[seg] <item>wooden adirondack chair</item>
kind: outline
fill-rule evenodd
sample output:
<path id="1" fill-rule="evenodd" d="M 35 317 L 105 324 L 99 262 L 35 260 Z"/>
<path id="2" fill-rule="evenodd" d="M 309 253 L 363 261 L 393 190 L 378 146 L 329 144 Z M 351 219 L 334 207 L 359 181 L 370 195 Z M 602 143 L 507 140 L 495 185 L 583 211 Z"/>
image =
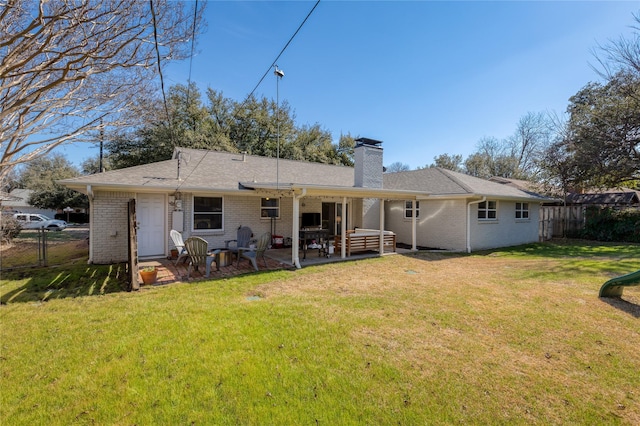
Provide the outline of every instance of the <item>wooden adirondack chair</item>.
<path id="1" fill-rule="evenodd" d="M 215 257 L 211 256 L 207 253 L 207 249 L 208 245 L 207 241 L 199 237 L 190 237 L 185 242 L 185 246 L 190 260 L 186 278 L 189 279 L 193 267 L 198 270 L 199 266 L 205 266 L 206 270 L 206 276 L 209 277 L 211 262 L 215 261 Z"/>

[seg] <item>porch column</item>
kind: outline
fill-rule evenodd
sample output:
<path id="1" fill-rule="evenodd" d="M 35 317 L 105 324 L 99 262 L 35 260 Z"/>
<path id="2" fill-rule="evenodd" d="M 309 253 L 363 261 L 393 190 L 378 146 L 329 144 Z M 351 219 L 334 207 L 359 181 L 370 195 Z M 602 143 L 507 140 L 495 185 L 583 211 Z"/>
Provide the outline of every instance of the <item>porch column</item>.
<path id="1" fill-rule="evenodd" d="M 346 225 L 347 219 L 346 221 L 347 198 L 343 196 L 342 205 L 341 228 L 341 257 L 342 259 L 346 258 Z"/>
<path id="2" fill-rule="evenodd" d="M 295 267 L 299 269 L 301 268 L 299 260 L 299 252 L 298 248 L 299 242 L 299 207 L 300 203 L 299 201 L 299 197 L 303 196 L 305 191 L 303 191 L 303 194 L 299 196 L 294 195 L 293 198 L 292 227 L 292 236 L 291 255 L 292 263 Z"/>
<path id="3" fill-rule="evenodd" d="M 381 256 L 384 252 L 384 216 L 385 218 L 384 209 L 384 199 L 379 199 L 379 208 L 380 206 L 379 213 L 379 253 Z"/>
<path id="4" fill-rule="evenodd" d="M 417 238 L 417 220 L 416 215 L 417 209 L 416 205 L 418 201 L 414 199 L 414 200 L 412 204 L 412 251 L 417 251 L 417 246 L 416 242 Z"/>

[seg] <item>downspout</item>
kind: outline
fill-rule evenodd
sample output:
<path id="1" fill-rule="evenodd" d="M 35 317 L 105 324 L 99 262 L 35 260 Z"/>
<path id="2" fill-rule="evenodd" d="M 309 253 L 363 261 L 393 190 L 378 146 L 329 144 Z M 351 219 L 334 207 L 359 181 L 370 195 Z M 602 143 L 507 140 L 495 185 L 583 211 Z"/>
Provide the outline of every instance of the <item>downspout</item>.
<path id="1" fill-rule="evenodd" d="M 347 198 L 343 197 L 342 203 L 341 232 L 341 258 L 344 259 L 346 258 L 346 230 L 347 216 L 346 212 L 347 208 Z"/>
<path id="2" fill-rule="evenodd" d="M 482 199 L 476 201 L 472 201 L 467 204 L 467 233 L 466 237 L 467 253 L 471 253 L 471 205 L 474 204 L 478 204 L 483 202 L 486 201 L 486 196 L 483 196 Z"/>
<path id="3" fill-rule="evenodd" d="M 417 251 L 417 221 L 416 216 L 417 208 L 416 206 L 418 202 L 417 198 L 415 198 L 412 202 L 412 251 Z"/>
<path id="4" fill-rule="evenodd" d="M 87 185 L 87 194 L 89 201 L 89 216 L 90 220 L 89 227 L 90 227 L 89 232 L 89 256 L 86 264 L 93 264 L 93 240 L 94 242 L 93 233 L 93 226 L 91 226 L 92 220 L 94 216 L 93 213 L 93 207 L 94 193 L 91 185 Z"/>
<path id="5" fill-rule="evenodd" d="M 299 200 L 306 195 L 307 189 L 302 187 L 302 192 L 298 195 L 294 195 L 293 200 L 293 207 L 292 230 L 292 263 L 297 269 L 301 269 L 299 258 L 299 215 Z"/>
<path id="6" fill-rule="evenodd" d="M 385 200 L 383 199 L 379 199 L 379 208 L 380 206 L 379 213 L 379 254 L 381 257 L 384 253 L 384 221 L 385 215 L 384 208 Z"/>

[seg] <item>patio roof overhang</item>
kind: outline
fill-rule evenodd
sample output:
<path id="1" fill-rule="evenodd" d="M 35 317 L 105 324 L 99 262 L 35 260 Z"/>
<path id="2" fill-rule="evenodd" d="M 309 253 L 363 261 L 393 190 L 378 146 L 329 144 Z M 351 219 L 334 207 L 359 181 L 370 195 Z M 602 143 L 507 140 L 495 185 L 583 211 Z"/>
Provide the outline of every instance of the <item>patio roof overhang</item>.
<path id="1" fill-rule="evenodd" d="M 401 190 L 392 190 L 380 188 L 353 187 L 339 186 L 331 186 L 307 184 L 283 183 L 278 184 L 274 183 L 257 183 L 255 182 L 245 183 L 240 182 L 241 187 L 258 191 L 278 192 L 290 195 L 299 195 L 304 192 L 304 196 L 309 197 L 337 197 L 360 198 L 372 198 L 385 199 L 404 200 L 425 199 L 429 197 L 429 194 L 421 191 Z"/>

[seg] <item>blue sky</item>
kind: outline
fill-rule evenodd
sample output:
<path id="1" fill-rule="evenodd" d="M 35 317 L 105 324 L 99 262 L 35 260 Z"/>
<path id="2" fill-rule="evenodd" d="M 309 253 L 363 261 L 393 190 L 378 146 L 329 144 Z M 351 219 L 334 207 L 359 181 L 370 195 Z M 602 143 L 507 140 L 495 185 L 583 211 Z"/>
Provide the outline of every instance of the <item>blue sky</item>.
<path id="1" fill-rule="evenodd" d="M 295 113 L 297 124 L 319 124 L 332 133 L 335 143 L 342 133 L 383 140 L 385 166 L 397 161 L 414 168 L 432 163 L 435 156 L 443 153 L 469 155 L 482 137 L 506 138 L 512 134 L 519 119 L 528 112 L 548 111 L 563 114 L 568 104 L 568 99 L 590 81 L 597 81 L 598 77 L 588 64 L 596 62 L 591 52 L 597 45 L 630 33 L 634 13 L 640 12 L 640 2 L 589 1 L 471 2 L 400 1 L 333 1 L 323 0 L 277 62 L 285 74 L 279 85 L 280 100 L 287 100 Z M 221 91 L 227 97 L 240 101 L 249 94 L 313 6 L 316 1 L 270 1 L 254 2 L 209 1 L 206 10 L 207 30 L 199 39 L 192 65 L 192 79 L 203 91 L 208 87 Z M 185 61 L 165 68 L 165 84 L 187 83 L 189 64 Z M 257 95 L 276 99 L 276 77 L 271 71 L 256 91 Z M 77 163 L 98 153 L 97 146 L 85 149 L 60 149 L 70 160 Z"/>

